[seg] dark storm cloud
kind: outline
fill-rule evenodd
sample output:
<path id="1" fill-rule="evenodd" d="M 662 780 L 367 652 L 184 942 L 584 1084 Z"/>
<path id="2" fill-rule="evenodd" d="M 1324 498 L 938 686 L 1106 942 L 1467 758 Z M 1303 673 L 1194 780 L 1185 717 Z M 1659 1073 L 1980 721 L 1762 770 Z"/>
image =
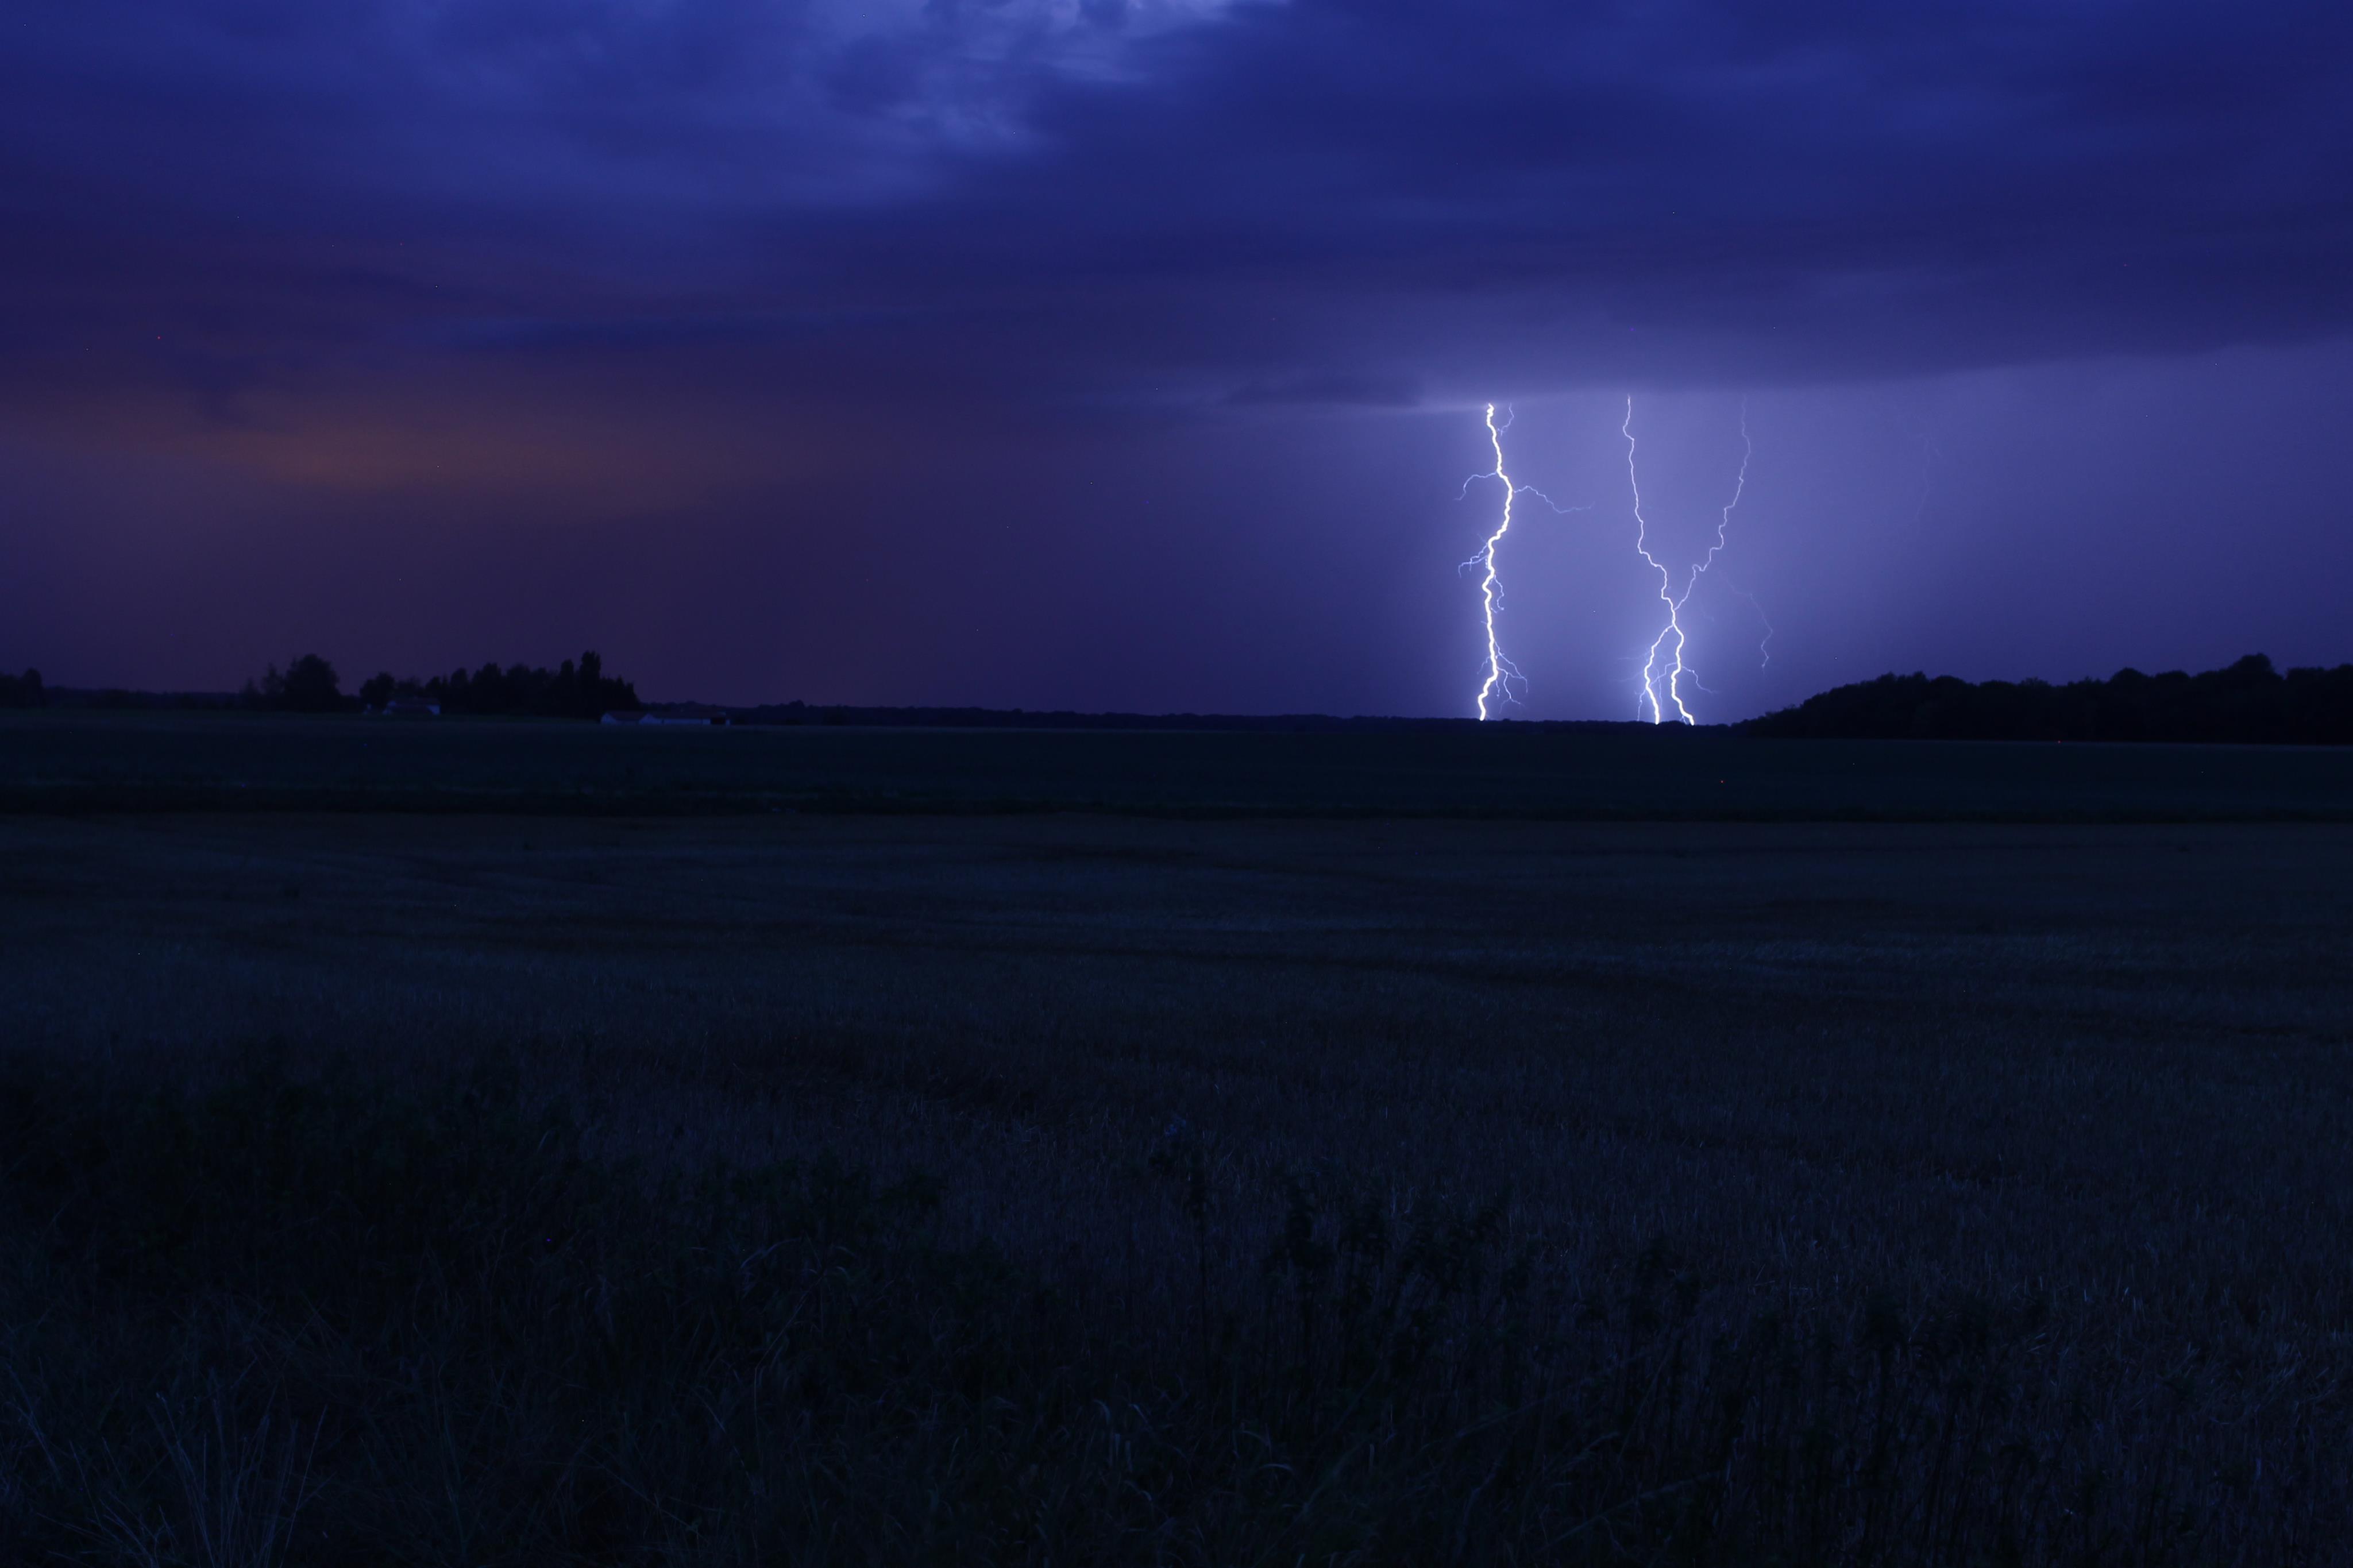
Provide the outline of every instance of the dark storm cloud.
<path id="1" fill-rule="evenodd" d="M 1061 89 L 1039 107 L 1054 151 L 1039 163 L 982 174 L 961 243 L 906 249 L 972 264 L 972 237 L 1005 210 L 1023 219 L 995 226 L 1005 276 L 1058 269 L 1106 294 L 1135 276 L 1226 279 L 1239 300 L 1304 312 L 1293 328 L 1238 330 L 1228 351 L 1357 355 L 1485 379 L 1503 364 L 1541 383 L 1546 357 L 1574 352 L 1604 375 L 1678 377 L 1890 370 L 2327 331 L 2342 321 L 2352 163 L 2344 67 L 2353 35 L 2341 12 L 2141 6 L 1715 8 L 1311 5 L 1261 12 L 1186 40 L 1162 75 L 1139 87 Z"/>
<path id="2" fill-rule="evenodd" d="M 2179 4 L 1632 5 L 1307 0 L 1131 16 L 1125 7 L 683 4 L 95 3 L 17 17 L 0 71 L 9 215 L 5 330 L 22 374 L 230 389 L 289 377 L 328 387 L 352 357 L 491 343 L 643 356 L 733 346 L 719 380 L 849 395 L 889 386 L 1208 404 L 1459 395 L 1472 384 L 1797 378 L 2311 335 L 2343 324 L 2353 212 L 2353 18 L 2340 7 Z"/>

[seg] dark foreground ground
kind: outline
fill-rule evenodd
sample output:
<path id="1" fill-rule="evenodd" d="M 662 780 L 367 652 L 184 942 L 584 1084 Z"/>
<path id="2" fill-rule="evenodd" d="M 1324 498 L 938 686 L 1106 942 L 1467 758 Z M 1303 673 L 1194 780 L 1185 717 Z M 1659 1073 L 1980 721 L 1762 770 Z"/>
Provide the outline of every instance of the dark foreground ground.
<path id="1" fill-rule="evenodd" d="M 288 810 L 679 815 L 805 812 L 976 814 L 1071 811 L 1165 816 L 1493 816 L 1565 820 L 2353 820 L 2353 749 L 1755 739 L 1729 731 L 1625 726 L 1593 733 L 1499 725 L 1445 732 L 1028 731 L 805 727 L 646 730 L 550 720 L 315 718 L 274 713 L 0 712 L 0 811 Z"/>
<path id="2" fill-rule="evenodd" d="M 2348 1561 L 2348 1377 L 2353 1363 L 2353 827 L 2327 823 L 1788 823 L 812 814 L 667 817 L 222 812 L 0 816 L 0 1560 L 145 1563 L 2330 1563 Z"/>

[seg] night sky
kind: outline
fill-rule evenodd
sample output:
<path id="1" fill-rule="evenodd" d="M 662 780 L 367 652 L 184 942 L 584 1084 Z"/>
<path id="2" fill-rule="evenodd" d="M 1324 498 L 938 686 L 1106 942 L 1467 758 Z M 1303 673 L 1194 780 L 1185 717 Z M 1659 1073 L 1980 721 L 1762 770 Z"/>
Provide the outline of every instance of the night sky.
<path id="1" fill-rule="evenodd" d="M 1497 514 L 1481 405 L 1508 405 L 1511 470 L 1574 512 L 1525 502 L 1502 553 L 1504 647 L 1525 674 L 1525 717 L 1630 717 L 1660 606 L 1635 545 L 1621 424 L 1630 395 L 1654 543 L 1686 564 L 1710 538 L 1740 463 L 1743 407 L 1755 452 L 1726 549 L 1686 610 L 1702 720 L 1737 719 L 1883 669 L 2053 679 L 2218 664 L 2259 649 L 2284 665 L 2352 660 L 2353 8 L 2338 4 L 1625 4 L 1477 0 L 79 0 L 13 8 L 0 28 L 0 663 L 62 684 L 220 689 L 312 648 L 357 679 L 600 650 L 649 697 L 1238 711 L 1468 713 L 1484 661 L 1475 573 L 1461 572 Z"/>

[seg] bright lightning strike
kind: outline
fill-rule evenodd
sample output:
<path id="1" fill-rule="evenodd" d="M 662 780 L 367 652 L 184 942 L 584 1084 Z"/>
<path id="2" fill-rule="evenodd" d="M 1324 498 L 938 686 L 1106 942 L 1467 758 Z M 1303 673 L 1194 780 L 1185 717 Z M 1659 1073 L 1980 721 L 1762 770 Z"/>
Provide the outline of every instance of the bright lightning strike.
<path id="1" fill-rule="evenodd" d="M 1495 405 L 1484 405 L 1484 419 L 1495 461 L 1493 469 L 1471 476 L 1464 483 L 1464 493 L 1478 479 L 1497 479 L 1504 488 L 1502 518 L 1479 552 L 1462 563 L 1464 571 L 1474 565 L 1483 569 L 1481 584 L 1487 657 L 1487 673 L 1475 697 L 1479 720 L 1488 720 L 1490 699 L 1515 701 L 1511 689 L 1514 681 L 1525 686 L 1525 679 L 1500 649 L 1496 623 L 1501 596 L 1495 560 L 1496 548 L 1511 529 L 1514 500 L 1521 495 L 1534 495 L 1560 514 L 1588 510 L 1588 506 L 1561 507 L 1534 487 L 1515 483 L 1507 473 L 1500 432 L 1511 423 L 1508 413 L 1504 427 L 1495 423 Z"/>
<path id="2" fill-rule="evenodd" d="M 1483 722 L 1489 716 L 1489 700 L 1499 693 L 1504 700 L 1511 700 L 1510 682 L 1525 679 L 1500 650 L 1495 623 L 1498 595 L 1495 549 L 1510 530 L 1517 489 L 1505 469 L 1500 430 L 1494 422 L 1495 406 L 1491 403 L 1485 405 L 1484 419 L 1496 463 L 1489 477 L 1498 478 L 1504 487 L 1504 504 L 1500 521 L 1479 552 L 1465 566 L 1477 563 L 1484 568 L 1481 584 L 1488 659 L 1487 675 L 1476 696 L 1477 715 Z"/>
<path id="3" fill-rule="evenodd" d="M 1661 577 L 1659 597 L 1667 610 L 1666 623 L 1651 646 L 1643 672 L 1643 696 L 1653 724 L 1664 721 L 1664 710 L 1659 689 L 1663 679 L 1666 697 L 1682 722 L 1695 725 L 1696 720 L 1683 702 L 1679 689 L 1683 678 L 1692 673 L 1683 661 L 1687 640 L 1680 614 L 1698 582 L 1725 547 L 1731 512 L 1739 504 L 1754 448 L 1746 422 L 1746 400 L 1742 402 L 1740 422 L 1744 453 L 1732 497 L 1721 510 L 1717 535 L 1702 560 L 1692 566 L 1681 594 L 1673 592 L 1671 569 L 1652 553 L 1647 542 L 1647 521 L 1642 513 L 1636 459 L 1636 440 L 1631 429 L 1632 400 L 1629 395 L 1620 431 L 1627 443 L 1627 464 L 1638 528 L 1637 552 Z"/>

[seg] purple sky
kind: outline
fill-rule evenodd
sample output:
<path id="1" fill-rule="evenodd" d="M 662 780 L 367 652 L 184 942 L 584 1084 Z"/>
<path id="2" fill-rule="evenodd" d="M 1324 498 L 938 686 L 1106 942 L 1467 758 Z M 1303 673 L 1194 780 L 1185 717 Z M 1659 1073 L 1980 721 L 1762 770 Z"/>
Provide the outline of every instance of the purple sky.
<path id="1" fill-rule="evenodd" d="M 1580 512 L 1525 504 L 1501 556 L 1504 635 L 1532 717 L 1630 717 L 1660 606 L 1638 557 L 1620 425 L 1630 394 L 1653 541 L 1683 565 L 1704 545 L 1739 464 L 1742 398 L 1756 454 L 1725 551 L 1685 611 L 1702 720 L 1735 719 L 1890 668 L 2013 678 L 2211 666 L 2257 649 L 2285 664 L 2353 660 L 2347 424 L 2353 402 L 2353 10 L 2323 4 L 1638 4 L 1477 0 L 84 0 L 10 16 L 0 53 L 0 664 L 69 684 L 218 688 L 314 648 L 347 676 L 566 656 L 592 643 L 649 696 L 1249 711 L 1466 713 L 1483 670 L 1476 574 L 1459 572 L 1495 517 L 1481 404 L 1509 404 L 1512 471 Z"/>

